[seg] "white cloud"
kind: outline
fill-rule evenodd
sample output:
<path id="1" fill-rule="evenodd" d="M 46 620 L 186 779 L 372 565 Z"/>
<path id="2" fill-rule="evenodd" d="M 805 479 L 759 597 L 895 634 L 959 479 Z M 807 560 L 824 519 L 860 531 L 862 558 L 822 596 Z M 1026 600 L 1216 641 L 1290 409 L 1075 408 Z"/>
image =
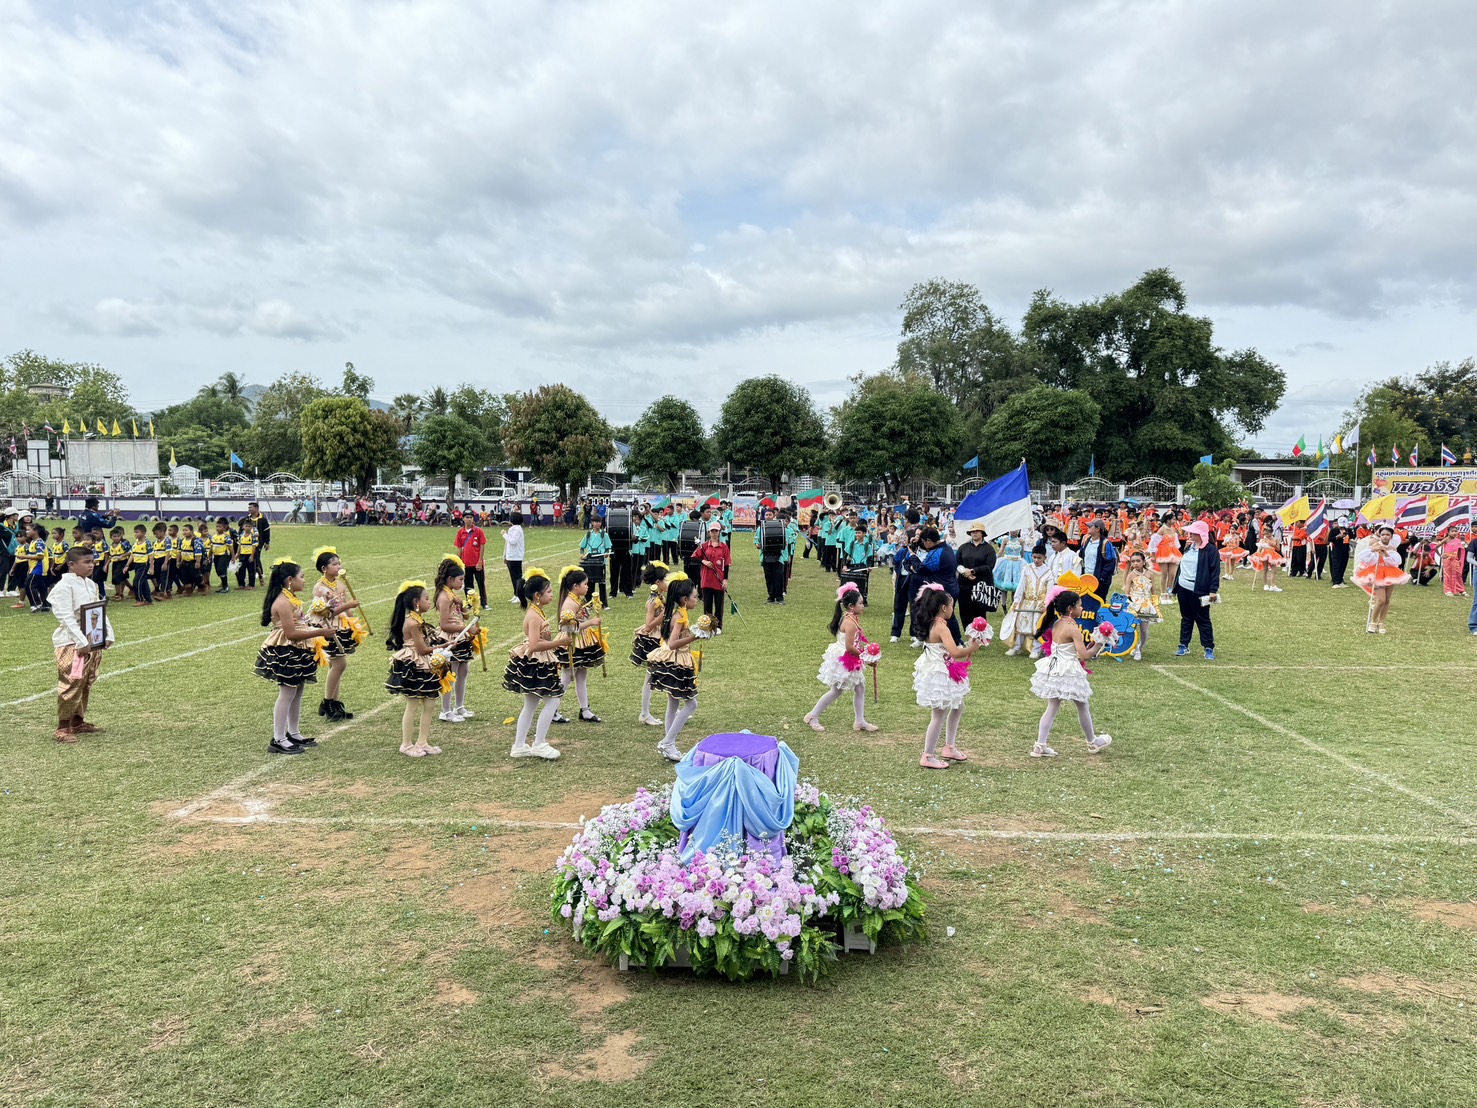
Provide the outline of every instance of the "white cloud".
<path id="1" fill-rule="evenodd" d="M 1297 386 L 1350 395 L 1358 380 L 1460 355 L 1477 282 L 1469 251 L 1477 227 L 1474 15 L 1454 0 L 1402 4 L 1201 0 L 961 6 L 941 0 L 677 7 L 665 3 L 265 0 L 248 4 L 0 1 L 0 231 L 7 243 L 0 322 L 38 349 L 93 336 L 92 355 L 115 365 L 147 349 L 151 364 L 222 365 L 261 379 L 281 370 L 268 342 L 288 338 L 337 366 L 343 344 L 407 353 L 379 374 L 386 392 L 419 386 L 426 363 L 466 377 L 480 370 L 477 335 L 509 377 L 563 376 L 609 402 L 629 403 L 629 385 L 697 359 L 704 392 L 781 363 L 803 381 L 827 382 L 888 363 L 898 304 L 912 282 L 937 275 L 972 281 L 1009 318 L 1038 286 L 1078 299 L 1121 288 L 1147 268 L 1168 264 L 1187 284 L 1194 309 L 1225 321 L 1236 343 L 1281 351 Z M 1355 352 L 1331 374 L 1320 341 Z M 1410 334 L 1409 319 L 1436 313 L 1437 333 Z M 1375 363 L 1371 349 L 1405 350 L 1408 364 Z M 828 344 L 867 364 L 827 361 Z M 1376 341 L 1341 342 L 1353 328 Z"/>

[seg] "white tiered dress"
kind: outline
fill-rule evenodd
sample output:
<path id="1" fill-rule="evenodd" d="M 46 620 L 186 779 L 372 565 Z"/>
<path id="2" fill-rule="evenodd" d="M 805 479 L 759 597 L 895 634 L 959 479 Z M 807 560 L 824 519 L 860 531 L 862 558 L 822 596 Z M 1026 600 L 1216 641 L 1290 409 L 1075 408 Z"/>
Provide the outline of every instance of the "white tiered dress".
<path id="1" fill-rule="evenodd" d="M 1037 661 L 1031 681 L 1031 692 L 1040 698 L 1084 702 L 1091 698 L 1092 693 L 1087 674 L 1078 657 L 1074 646 L 1068 642 L 1062 649 L 1053 648 L 1053 652 Z"/>
<path id="2" fill-rule="evenodd" d="M 842 664 L 841 659 L 845 652 L 845 631 L 839 631 L 835 642 L 826 648 L 818 674 L 818 680 L 826 686 L 847 692 L 865 686 L 865 667 L 860 665 L 854 670 L 849 670 Z"/>
<path id="3" fill-rule="evenodd" d="M 949 658 L 942 644 L 927 643 L 915 663 L 913 683 L 918 705 L 923 708 L 953 710 L 961 707 L 970 690 L 970 684 L 967 676 L 956 682 L 950 678 L 948 668 Z"/>

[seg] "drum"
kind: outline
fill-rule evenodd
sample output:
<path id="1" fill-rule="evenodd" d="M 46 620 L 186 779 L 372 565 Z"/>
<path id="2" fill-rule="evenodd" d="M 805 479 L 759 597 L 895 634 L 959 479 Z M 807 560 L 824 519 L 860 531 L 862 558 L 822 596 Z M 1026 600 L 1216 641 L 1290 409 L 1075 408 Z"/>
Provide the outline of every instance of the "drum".
<path id="1" fill-rule="evenodd" d="M 870 570 L 862 569 L 853 569 L 840 573 L 840 583 L 843 585 L 849 582 L 856 583 L 865 599 L 868 595 Z"/>
<path id="2" fill-rule="evenodd" d="M 606 529 L 611 541 L 614 546 L 628 548 L 631 543 L 631 513 L 629 508 L 609 508 L 606 514 Z"/>
<path id="3" fill-rule="evenodd" d="M 607 559 L 602 557 L 581 558 L 580 567 L 586 574 L 591 582 L 598 583 L 604 580 Z"/>
<path id="4" fill-rule="evenodd" d="M 761 551 L 764 556 L 771 557 L 776 557 L 783 551 L 785 542 L 785 526 L 780 520 L 767 520 L 761 526 Z"/>
<path id="5" fill-rule="evenodd" d="M 679 556 L 685 561 L 691 560 L 694 553 L 704 540 L 703 525 L 700 520 L 689 520 L 681 521 L 678 538 L 679 548 Z"/>

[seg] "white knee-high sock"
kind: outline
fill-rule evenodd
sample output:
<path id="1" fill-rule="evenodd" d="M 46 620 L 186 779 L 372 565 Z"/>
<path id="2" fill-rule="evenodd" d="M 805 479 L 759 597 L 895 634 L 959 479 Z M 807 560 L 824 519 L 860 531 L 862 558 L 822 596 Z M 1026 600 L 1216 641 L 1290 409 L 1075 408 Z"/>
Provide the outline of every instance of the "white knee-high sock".
<path id="1" fill-rule="evenodd" d="M 465 706 L 467 686 L 470 669 L 470 662 L 458 662 L 456 668 L 456 682 L 454 690 L 455 700 L 455 707 L 459 709 Z"/>
<path id="2" fill-rule="evenodd" d="M 652 688 L 649 673 L 643 684 L 642 690 L 641 707 L 641 714 L 643 718 L 650 718 L 651 703 L 652 695 Z"/>
<path id="3" fill-rule="evenodd" d="M 963 710 L 962 706 L 951 711 L 947 718 L 945 734 L 947 748 L 957 748 L 957 736 Z"/>
<path id="4" fill-rule="evenodd" d="M 588 671 L 583 668 L 575 670 L 574 680 L 579 706 L 582 711 L 587 711 L 589 707 L 588 686 Z"/>
<path id="5" fill-rule="evenodd" d="M 676 748 L 676 739 L 697 708 L 697 701 L 695 697 L 692 699 L 684 702 L 677 708 L 675 716 L 664 737 L 663 745 L 672 748 Z"/>
<path id="6" fill-rule="evenodd" d="M 558 710 L 559 698 L 550 698 L 545 700 L 538 716 L 535 738 L 535 743 L 545 743 L 553 717 Z"/>
<path id="7" fill-rule="evenodd" d="M 840 695 L 841 690 L 831 687 L 824 692 L 810 713 L 810 718 L 818 720 L 821 714 L 836 701 Z"/>
<path id="8" fill-rule="evenodd" d="M 288 735 L 300 735 L 301 731 L 301 706 L 306 686 L 300 685 L 294 688 L 289 705 Z"/>
<path id="9" fill-rule="evenodd" d="M 273 711 L 273 736 L 275 740 L 284 740 L 287 736 L 289 728 L 290 712 L 290 706 L 292 698 L 292 686 L 279 685 L 279 690 Z"/>
<path id="10" fill-rule="evenodd" d="M 519 715 L 516 726 L 514 748 L 521 748 L 527 745 L 529 733 L 539 706 L 539 698 L 533 694 L 527 692 L 524 696 L 524 703 Z"/>
<path id="11" fill-rule="evenodd" d="M 1088 742 L 1094 741 L 1096 737 L 1088 703 L 1080 700 L 1076 705 L 1079 722 L 1082 728 L 1084 735 Z"/>
<path id="12" fill-rule="evenodd" d="M 1039 725 L 1037 744 L 1043 746 L 1048 745 L 1048 740 L 1056 717 L 1061 707 L 1060 699 L 1052 698 L 1048 700 Z"/>
<path id="13" fill-rule="evenodd" d="M 946 709 L 932 708 L 930 721 L 925 736 L 925 756 L 934 757 L 945 718 L 948 713 Z"/>

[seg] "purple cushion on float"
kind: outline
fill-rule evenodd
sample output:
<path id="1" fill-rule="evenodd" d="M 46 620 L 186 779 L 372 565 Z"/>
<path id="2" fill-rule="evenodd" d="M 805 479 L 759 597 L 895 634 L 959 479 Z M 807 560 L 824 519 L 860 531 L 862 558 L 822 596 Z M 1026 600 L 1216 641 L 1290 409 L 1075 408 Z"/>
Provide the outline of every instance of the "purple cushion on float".
<path id="1" fill-rule="evenodd" d="M 725 733 L 712 735 L 698 743 L 694 750 L 693 764 L 697 766 L 708 766 L 730 757 L 739 758 L 766 775 L 771 781 L 775 780 L 778 758 L 778 741 L 773 737 L 744 733 Z"/>

